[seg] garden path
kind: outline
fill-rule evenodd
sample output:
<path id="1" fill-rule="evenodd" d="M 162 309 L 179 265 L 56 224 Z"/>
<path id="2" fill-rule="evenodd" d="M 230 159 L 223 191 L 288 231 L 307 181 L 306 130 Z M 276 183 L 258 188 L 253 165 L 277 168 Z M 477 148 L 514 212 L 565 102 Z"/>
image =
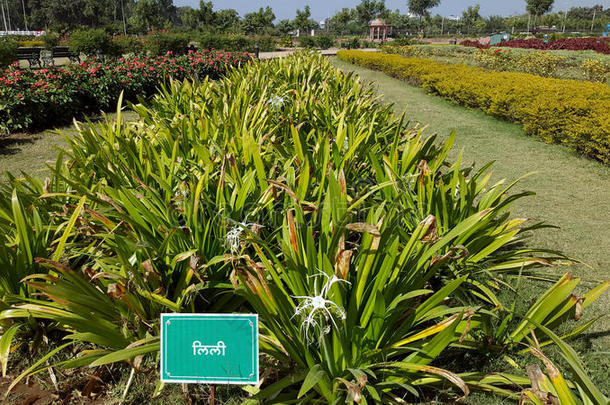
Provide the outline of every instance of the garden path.
<path id="1" fill-rule="evenodd" d="M 285 50 L 270 52 L 261 52 L 259 55 L 260 59 L 270 59 L 279 58 L 283 57 L 288 56 L 300 50 L 300 48 L 298 49 Z M 335 56 L 340 49 L 336 48 L 330 48 L 328 49 L 318 51 L 324 56 Z M 379 51 L 375 48 L 363 48 L 365 49 L 358 49 L 362 51 L 375 52 Z"/>

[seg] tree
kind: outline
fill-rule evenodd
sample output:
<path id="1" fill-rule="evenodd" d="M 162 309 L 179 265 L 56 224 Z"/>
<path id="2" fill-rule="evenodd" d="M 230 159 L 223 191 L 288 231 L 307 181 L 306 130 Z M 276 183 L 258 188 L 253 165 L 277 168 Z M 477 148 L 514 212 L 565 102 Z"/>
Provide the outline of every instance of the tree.
<path id="1" fill-rule="evenodd" d="M 420 20 L 424 17 L 428 17 L 428 10 L 439 5 L 441 0 L 408 0 L 408 8 L 411 13 L 419 16 Z"/>
<path id="2" fill-rule="evenodd" d="M 163 12 L 161 4 L 155 0 L 139 0 L 135 6 L 133 14 L 130 19 L 130 23 L 137 31 L 142 33 L 162 27 L 164 23 Z"/>
<path id="3" fill-rule="evenodd" d="M 554 0 L 526 0 L 527 4 L 526 8 L 527 12 L 535 16 L 539 16 L 544 14 L 548 12 L 552 7 Z"/>
<path id="4" fill-rule="evenodd" d="M 466 10 L 462 12 L 462 20 L 467 29 L 468 34 L 471 34 L 473 26 L 478 22 L 476 21 L 482 20 L 480 13 L 480 5 L 476 4 L 478 5 L 473 6 L 469 6 Z"/>
<path id="5" fill-rule="evenodd" d="M 259 11 L 246 14 L 243 22 L 244 30 L 247 34 L 254 33 L 258 34 L 262 33 L 266 29 L 273 28 L 273 21 L 275 20 L 275 16 L 271 8 L 268 6 L 265 8 L 260 7 Z"/>
<path id="6" fill-rule="evenodd" d="M 234 9 L 224 9 L 217 12 L 216 13 L 215 29 L 225 32 L 224 31 L 238 30 L 240 27 L 240 23 L 241 23 L 238 12 Z"/>
<path id="7" fill-rule="evenodd" d="M 198 19 L 200 23 L 206 27 L 212 28 L 216 24 L 217 16 L 213 9 L 213 4 L 211 1 L 205 2 L 204 0 L 200 0 L 200 6 L 198 12 Z"/>
<path id="8" fill-rule="evenodd" d="M 318 28 L 318 23 L 310 18 L 311 14 L 310 6 L 306 5 L 303 11 L 296 9 L 296 16 L 292 24 L 294 28 L 304 32 L 309 32 L 313 29 Z"/>
<path id="9" fill-rule="evenodd" d="M 388 16 L 389 12 L 385 5 L 385 0 L 376 1 L 374 0 L 362 0 L 360 4 L 356 6 L 355 12 L 357 21 L 361 25 L 362 29 L 366 29 L 372 20 L 379 17 L 383 18 Z"/>
<path id="10" fill-rule="evenodd" d="M 348 26 L 351 22 L 355 20 L 354 10 L 348 8 L 344 8 L 332 16 L 330 20 L 330 28 L 335 34 L 340 35 L 345 34 L 348 30 Z"/>
<path id="11" fill-rule="evenodd" d="M 288 35 L 294 28 L 293 24 L 292 23 L 289 19 L 283 19 L 279 21 L 279 22 L 276 26 L 276 28 L 281 35 Z"/>
<path id="12" fill-rule="evenodd" d="M 507 29 L 507 22 L 508 20 L 498 15 L 492 15 L 487 18 L 486 23 L 486 30 L 489 32 L 494 32 L 501 31 Z"/>

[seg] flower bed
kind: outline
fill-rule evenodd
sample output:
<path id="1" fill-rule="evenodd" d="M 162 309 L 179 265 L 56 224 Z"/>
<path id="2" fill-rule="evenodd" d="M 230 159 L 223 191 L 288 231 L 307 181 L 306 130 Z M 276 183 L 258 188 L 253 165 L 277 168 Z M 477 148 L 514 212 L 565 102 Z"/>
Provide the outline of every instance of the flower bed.
<path id="1" fill-rule="evenodd" d="M 426 88 L 432 92 L 466 107 L 478 108 L 489 114 L 523 124 L 526 134 L 539 137 L 546 142 L 563 144 L 587 156 L 610 165 L 610 89 L 605 84 L 546 78 L 524 73 L 490 71 L 464 65 L 449 65 L 426 59 L 406 58 L 396 55 L 378 54 L 355 51 L 342 51 L 338 53 L 339 58 L 362 66 L 382 71 L 392 76 Z"/>
<path id="2" fill-rule="evenodd" d="M 122 91 L 125 99 L 135 101 L 138 96 L 147 97 L 155 93 L 160 83 L 170 78 L 180 80 L 188 78 L 197 79 L 208 77 L 215 79 L 221 77 L 231 66 L 237 66 L 250 60 L 250 54 L 241 52 L 203 51 L 177 57 L 169 55 L 162 57 L 121 59 L 104 63 L 94 58 L 79 64 L 35 70 L 31 69 L 19 69 L 13 66 L 4 70 L 0 75 L 0 132 L 20 131 L 45 128 L 69 122 L 73 117 L 106 110 L 115 104 Z"/>
<path id="3" fill-rule="evenodd" d="M 545 50 L 572 50 L 576 51 L 589 50 L 593 50 L 599 53 L 606 54 L 610 54 L 610 38 L 604 38 L 588 37 L 586 38 L 564 38 L 553 41 L 546 42 L 542 39 L 538 38 L 516 39 L 508 41 L 503 41 L 497 46 L 506 47 Z M 477 41 L 467 40 L 460 42 L 460 45 L 480 48 L 484 49 L 488 49 L 490 45 L 484 45 Z"/>
<path id="4" fill-rule="evenodd" d="M 238 403 L 398 403 L 421 403 L 438 398 L 438 387 L 452 404 L 477 389 L 518 400 L 532 385 L 522 369 L 500 374 L 478 372 L 498 365 L 503 357 L 529 363 L 536 358 L 518 354 L 524 348 L 545 359 L 550 377 L 566 382 L 560 372 L 580 372 L 561 393 L 561 403 L 608 403 L 607 399 L 588 379 L 573 350 L 553 332 L 561 330 L 570 338 L 592 324 L 587 307 L 610 288 L 607 282 L 576 298 L 578 279 L 566 274 L 528 309 L 515 308 L 513 295 L 497 294 L 500 289 L 516 291 L 522 279 L 564 256 L 524 245 L 527 237 L 542 227 L 510 215 L 511 205 L 529 192 L 512 193 L 513 184 L 492 184 L 490 163 L 475 171 L 447 158 L 454 139 L 436 142 L 416 127 L 409 127 L 362 82 L 333 68 L 321 55 L 302 54 L 236 69 L 219 81 L 172 83 L 165 91 L 134 108 L 142 125 L 129 125 L 120 120 L 81 126 L 45 181 L 26 176 L 0 185 L 0 319 L 3 325 L 1 367 L 11 357 L 9 375 L 16 376 L 7 392 L 28 375 L 53 367 L 63 384 L 66 369 L 79 369 L 69 377 L 72 388 L 78 372 L 99 373 L 101 384 L 131 368 L 140 392 L 158 379 L 160 317 L 161 313 L 258 313 L 260 323 L 261 385 L 230 396 Z M 543 356 L 549 337 L 573 360 L 560 368 Z M 28 368 L 19 375 L 12 358 L 29 359 Z M 154 389 L 160 403 L 176 403 L 162 396 L 163 384 Z M 45 355 L 34 364 L 28 350 Z M 463 358 L 478 359 L 475 364 L 454 361 Z"/>

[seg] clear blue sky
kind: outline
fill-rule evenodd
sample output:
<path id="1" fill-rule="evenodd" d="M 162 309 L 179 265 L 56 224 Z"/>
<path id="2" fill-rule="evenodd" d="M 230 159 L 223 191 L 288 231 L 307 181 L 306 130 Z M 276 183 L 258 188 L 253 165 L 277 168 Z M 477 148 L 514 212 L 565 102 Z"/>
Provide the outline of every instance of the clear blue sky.
<path id="1" fill-rule="evenodd" d="M 354 7 L 361 2 L 357 0 L 308 0 L 300 1 L 278 0 L 213 0 L 215 10 L 230 8 L 236 9 L 242 16 L 246 13 L 257 10 L 262 6 L 270 5 L 278 19 L 294 18 L 296 8 L 302 9 L 305 5 L 309 4 L 312 10 L 313 19 L 319 20 L 331 16 L 337 11 L 344 7 Z M 458 15 L 470 5 L 481 4 L 481 14 L 486 16 L 496 14 L 505 16 L 523 13 L 525 9 L 525 0 L 441 0 L 441 5 L 430 11 L 434 14 L 438 13 L 445 16 Z M 592 6 L 598 4 L 607 8 L 610 7 L 610 0 L 555 0 L 553 11 L 564 10 L 577 6 Z M 386 5 L 392 10 L 399 9 L 403 12 L 407 11 L 407 0 L 386 0 Z M 174 0 L 174 4 L 178 6 L 189 5 L 198 9 L 199 0 Z"/>

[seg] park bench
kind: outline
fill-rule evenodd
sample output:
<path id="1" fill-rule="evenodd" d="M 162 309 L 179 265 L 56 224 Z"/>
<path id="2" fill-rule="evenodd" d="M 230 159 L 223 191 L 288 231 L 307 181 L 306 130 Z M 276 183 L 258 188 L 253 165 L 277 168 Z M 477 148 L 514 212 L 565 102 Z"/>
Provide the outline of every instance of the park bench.
<path id="1" fill-rule="evenodd" d="M 71 62 L 80 63 L 80 56 L 76 53 L 70 51 L 68 47 L 54 47 L 49 54 L 43 55 L 42 59 L 45 67 L 49 65 L 54 64 L 54 60 L 57 58 L 68 58 Z"/>
<path id="2" fill-rule="evenodd" d="M 35 66 L 40 66 L 41 62 L 40 58 L 41 52 L 41 48 L 27 47 L 19 47 L 17 53 L 17 60 L 27 60 L 30 67 Z"/>

